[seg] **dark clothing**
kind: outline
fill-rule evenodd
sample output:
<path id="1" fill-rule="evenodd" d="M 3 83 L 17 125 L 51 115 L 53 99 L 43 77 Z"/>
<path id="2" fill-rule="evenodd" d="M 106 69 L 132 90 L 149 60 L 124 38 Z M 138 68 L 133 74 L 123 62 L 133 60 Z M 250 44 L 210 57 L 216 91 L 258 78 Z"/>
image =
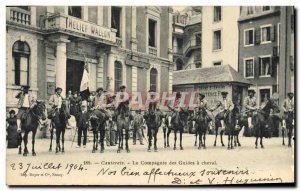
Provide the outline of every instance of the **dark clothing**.
<path id="1" fill-rule="evenodd" d="M 11 118 L 7 118 L 6 120 L 8 124 L 7 131 L 7 148 L 17 148 L 19 144 L 20 135 L 19 134 L 17 131 L 17 118 L 15 117 Z"/>
<path id="2" fill-rule="evenodd" d="M 19 119 L 20 119 L 24 118 L 23 114 L 27 113 L 28 109 L 29 108 L 22 107 L 20 108 L 19 108 L 16 118 Z"/>
<path id="3" fill-rule="evenodd" d="M 76 97 L 71 97 L 70 100 L 70 114 L 75 116 L 75 118 L 77 114 L 80 113 L 81 113 L 81 108 L 82 100 L 81 96 L 77 96 L 79 97 L 74 98 Z"/>
<path id="4" fill-rule="evenodd" d="M 78 144 L 80 147 L 81 143 L 82 135 L 83 133 L 83 145 L 86 145 L 87 137 L 87 130 L 89 126 L 89 116 L 88 112 L 85 112 L 81 114 L 78 114 L 78 126 L 77 124 L 78 130 Z"/>

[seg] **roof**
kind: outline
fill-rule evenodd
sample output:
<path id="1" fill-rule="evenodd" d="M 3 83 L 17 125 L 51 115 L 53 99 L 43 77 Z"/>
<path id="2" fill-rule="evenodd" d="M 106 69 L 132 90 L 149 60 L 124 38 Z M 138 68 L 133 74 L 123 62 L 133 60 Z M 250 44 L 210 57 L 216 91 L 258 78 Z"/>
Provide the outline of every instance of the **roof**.
<path id="1" fill-rule="evenodd" d="M 216 83 L 230 82 L 234 82 L 246 84 L 251 84 L 249 80 L 245 79 L 242 75 L 235 70 L 229 65 L 220 65 L 222 66 L 217 66 L 205 68 L 200 68 L 189 70 L 174 71 L 173 74 L 173 85 L 195 84 Z"/>

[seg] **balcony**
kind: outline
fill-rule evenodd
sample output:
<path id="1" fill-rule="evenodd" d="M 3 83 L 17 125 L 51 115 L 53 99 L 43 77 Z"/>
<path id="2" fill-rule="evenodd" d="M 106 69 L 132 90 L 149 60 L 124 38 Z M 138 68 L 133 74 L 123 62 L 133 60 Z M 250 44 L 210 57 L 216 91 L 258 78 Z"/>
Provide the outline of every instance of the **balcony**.
<path id="1" fill-rule="evenodd" d="M 155 56 L 156 58 L 157 54 L 157 48 L 155 47 L 150 47 L 149 45 L 149 55 Z"/>
<path id="2" fill-rule="evenodd" d="M 7 20 L 12 22 L 24 25 L 31 25 L 31 21 L 30 23 L 31 17 L 31 12 L 28 10 L 23 9 L 18 7 L 7 7 Z"/>
<path id="3" fill-rule="evenodd" d="M 201 40 L 197 39 L 193 39 L 189 41 L 185 44 L 185 45 L 183 49 L 183 52 L 185 56 L 189 56 L 189 54 L 191 51 L 192 50 L 201 48 Z"/>
<path id="4" fill-rule="evenodd" d="M 183 55 L 183 51 L 182 47 L 177 46 L 173 46 L 173 55 L 176 56 L 182 56 Z"/>

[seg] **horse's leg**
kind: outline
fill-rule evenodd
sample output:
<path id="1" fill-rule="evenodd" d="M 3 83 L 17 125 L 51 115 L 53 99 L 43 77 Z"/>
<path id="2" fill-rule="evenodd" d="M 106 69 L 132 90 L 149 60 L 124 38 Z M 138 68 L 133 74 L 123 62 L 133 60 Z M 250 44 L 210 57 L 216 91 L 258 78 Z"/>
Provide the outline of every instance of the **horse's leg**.
<path id="1" fill-rule="evenodd" d="M 285 142 L 284 137 L 285 131 L 283 127 L 282 130 L 282 145 L 285 145 Z"/>
<path id="2" fill-rule="evenodd" d="M 224 132 L 223 130 L 220 134 L 221 142 L 223 148 L 225 145 L 223 142 L 223 136 Z"/>
<path id="3" fill-rule="evenodd" d="M 184 149 L 182 145 L 182 136 L 184 129 L 181 129 L 180 132 L 180 149 L 183 150 L 184 150 Z"/>
<path id="4" fill-rule="evenodd" d="M 167 128 L 163 128 L 163 132 L 164 142 L 164 148 L 166 148 L 167 147 L 166 142 L 166 134 Z"/>
<path id="5" fill-rule="evenodd" d="M 95 130 L 93 130 L 93 144 L 92 153 L 95 153 L 95 141 L 96 135 L 95 134 Z"/>
<path id="6" fill-rule="evenodd" d="M 234 145 L 236 148 L 237 144 L 237 137 L 234 133 L 233 137 L 234 141 Z"/>
<path id="7" fill-rule="evenodd" d="M 104 127 L 100 129 L 100 145 L 101 149 L 100 147 L 100 153 L 104 153 L 104 148 L 105 150 L 104 146 L 104 142 L 105 136 L 106 131 Z"/>
<path id="8" fill-rule="evenodd" d="M 121 129 L 119 129 L 121 127 L 118 127 L 118 136 L 119 139 L 118 144 L 118 148 L 117 153 L 120 153 L 121 149 L 121 142 L 123 130 Z"/>
<path id="9" fill-rule="evenodd" d="M 199 144 L 198 149 L 201 149 L 202 143 L 202 132 L 201 134 L 200 130 L 196 131 L 198 132 Z"/>
<path id="10" fill-rule="evenodd" d="M 174 129 L 174 145 L 173 150 L 176 150 L 176 146 L 177 134 L 177 130 Z"/>
<path id="11" fill-rule="evenodd" d="M 26 130 L 23 138 L 24 144 L 24 149 L 23 156 L 27 156 L 28 152 L 27 146 L 28 138 L 28 133 Z"/>
<path id="12" fill-rule="evenodd" d="M 18 142 L 19 150 L 18 154 L 22 154 L 22 133 L 18 133 Z"/>
<path id="13" fill-rule="evenodd" d="M 32 131 L 32 156 L 36 156 L 35 149 L 35 141 L 36 129 Z"/>
<path id="14" fill-rule="evenodd" d="M 50 143 L 49 152 L 52 152 L 52 148 L 53 134 L 53 126 L 52 129 L 50 131 Z"/>
<path id="15" fill-rule="evenodd" d="M 152 132 L 150 128 L 150 127 L 147 128 L 148 142 L 148 152 L 152 151 L 151 150 L 152 142 Z"/>
<path id="16" fill-rule="evenodd" d="M 128 142 L 129 138 L 129 130 L 127 129 L 125 129 L 125 142 L 126 146 L 125 144 L 127 153 L 131 152 L 130 151 Z"/>
<path id="17" fill-rule="evenodd" d="M 228 133 L 228 148 L 226 149 L 230 149 L 230 133 Z"/>
<path id="18" fill-rule="evenodd" d="M 157 146 L 157 138 L 158 128 L 157 128 L 154 133 L 154 151 L 157 152 L 158 151 Z"/>
<path id="19" fill-rule="evenodd" d="M 203 147 L 205 150 L 206 146 L 206 129 L 203 134 Z"/>
<path id="20" fill-rule="evenodd" d="M 231 149 L 234 149 L 233 144 L 233 140 L 234 136 L 232 131 L 231 136 Z"/>
<path id="21" fill-rule="evenodd" d="M 167 138 L 167 147 L 170 147 L 169 142 L 169 137 L 172 130 L 169 128 L 168 127 Z"/>
<path id="22" fill-rule="evenodd" d="M 287 133 L 288 131 L 288 147 L 289 147 L 293 146 L 291 144 L 292 132 L 293 128 L 292 130 L 292 124 L 289 123 L 288 125 L 289 125 L 288 129 Z"/>
<path id="23" fill-rule="evenodd" d="M 59 151 L 59 147 L 60 137 L 61 131 L 58 127 L 56 130 L 56 153 L 60 152 Z"/>
<path id="24" fill-rule="evenodd" d="M 264 131 L 262 127 L 260 134 L 260 142 L 261 148 L 264 148 L 263 143 L 263 133 Z"/>
<path id="25" fill-rule="evenodd" d="M 240 148 L 241 145 L 239 141 L 239 131 L 237 135 L 236 136 L 237 140 L 237 144 Z"/>
<path id="26" fill-rule="evenodd" d="M 218 126 L 215 126 L 215 136 L 214 147 L 216 147 L 217 140 L 218 134 Z"/>
<path id="27" fill-rule="evenodd" d="M 63 128 L 61 132 L 62 140 L 62 148 L 61 152 L 64 153 L 65 152 L 64 149 L 64 142 L 65 128 L 67 127 Z"/>

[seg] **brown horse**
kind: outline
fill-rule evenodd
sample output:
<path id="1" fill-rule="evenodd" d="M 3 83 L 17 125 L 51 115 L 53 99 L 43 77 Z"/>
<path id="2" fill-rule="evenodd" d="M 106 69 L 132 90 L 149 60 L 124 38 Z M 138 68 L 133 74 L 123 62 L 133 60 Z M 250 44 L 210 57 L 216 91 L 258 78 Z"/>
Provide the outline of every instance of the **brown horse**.
<path id="1" fill-rule="evenodd" d="M 158 151 L 157 146 L 157 136 L 158 130 L 162 123 L 162 116 L 157 110 L 156 112 L 154 106 L 150 106 L 148 111 L 149 112 L 145 113 L 144 117 L 146 121 L 147 126 L 148 144 L 148 151 L 151 151 L 152 141 L 152 136 L 154 139 L 154 151 L 156 152 Z"/>

